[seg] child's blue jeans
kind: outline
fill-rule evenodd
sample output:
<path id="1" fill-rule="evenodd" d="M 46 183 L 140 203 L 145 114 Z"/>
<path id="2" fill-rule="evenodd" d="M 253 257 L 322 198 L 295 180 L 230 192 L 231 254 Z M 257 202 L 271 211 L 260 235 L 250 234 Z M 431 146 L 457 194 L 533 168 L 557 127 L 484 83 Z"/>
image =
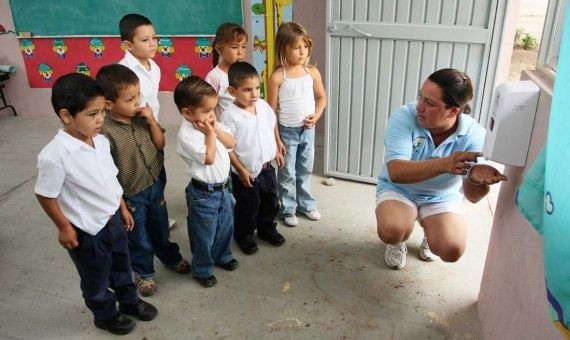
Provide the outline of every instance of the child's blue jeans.
<path id="1" fill-rule="evenodd" d="M 310 191 L 310 177 L 312 173 L 314 161 L 314 150 L 315 128 L 295 127 L 287 127 L 279 125 L 280 136 L 286 150 L 284 167 L 278 170 L 278 190 L 280 205 L 279 216 L 284 217 L 290 215 L 294 215 L 297 210 L 304 212 L 309 212 L 317 209 L 316 202 Z"/>
<path id="2" fill-rule="evenodd" d="M 182 259 L 178 245 L 169 241 L 170 231 L 169 233 L 168 214 L 167 207 L 164 198 L 164 187 L 161 181 L 157 180 L 154 184 L 141 192 L 131 197 L 125 198 L 125 202 L 131 211 L 134 221 L 134 229 L 128 233 L 132 270 L 143 278 L 151 278 L 154 274 L 154 266 L 153 264 L 155 254 L 164 265 L 177 265 Z"/>
<path id="3" fill-rule="evenodd" d="M 214 264 L 225 264 L 229 262 L 233 259 L 231 248 L 231 243 L 233 232 L 233 218 L 230 200 L 230 194 L 227 188 L 220 190 L 206 190 L 196 187 L 190 182 L 186 189 L 186 196 L 188 211 L 187 224 L 191 250 L 193 256 L 192 261 L 192 276 L 200 278 L 205 278 L 213 275 L 213 268 Z"/>

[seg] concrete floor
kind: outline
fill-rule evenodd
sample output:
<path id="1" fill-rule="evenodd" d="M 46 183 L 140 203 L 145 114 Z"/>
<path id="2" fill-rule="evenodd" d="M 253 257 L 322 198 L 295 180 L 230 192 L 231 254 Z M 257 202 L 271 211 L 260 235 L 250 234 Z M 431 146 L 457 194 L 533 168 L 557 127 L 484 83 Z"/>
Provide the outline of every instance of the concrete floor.
<path id="1" fill-rule="evenodd" d="M 467 203 L 469 218 L 474 222 L 470 232 L 466 255 L 456 264 L 424 263 L 416 258 L 422 234 L 417 227 L 409 243 L 408 266 L 402 271 L 392 271 L 385 266 L 383 258 L 384 247 L 376 236 L 374 212 L 375 186 L 340 180 L 332 187 L 322 185 L 322 148 L 319 148 L 313 187 L 323 218 L 317 223 L 302 218 L 297 228 L 279 227 L 287 241 L 281 248 L 273 248 L 260 240 L 260 251 L 252 256 L 243 255 L 234 245 L 234 253 L 241 266 L 234 272 L 215 271 L 219 284 L 211 289 L 202 288 L 189 276 L 182 276 L 166 270 L 156 262 L 158 293 L 147 300 L 159 308 L 159 316 L 152 322 L 137 322 L 136 330 L 125 338 L 131 339 L 233 338 L 400 339 L 473 339 L 480 338 L 476 304 L 490 230 L 493 204 L 486 200 L 476 205 Z M 56 133 L 60 121 L 54 117 L 0 117 L 0 126 L 0 265 L 0 339 L 102 339 L 109 334 L 94 327 L 91 314 L 81 299 L 78 275 L 66 252 L 58 245 L 56 229 L 37 203 L 32 191 L 37 173 L 36 158 L 39 151 Z M 167 200 L 171 217 L 177 219 L 177 226 L 170 237 L 180 245 L 184 257 L 190 258 L 183 191 L 187 183 L 184 164 L 175 151 L 175 138 L 178 126 L 167 126 L 166 166 L 168 173 Z"/>

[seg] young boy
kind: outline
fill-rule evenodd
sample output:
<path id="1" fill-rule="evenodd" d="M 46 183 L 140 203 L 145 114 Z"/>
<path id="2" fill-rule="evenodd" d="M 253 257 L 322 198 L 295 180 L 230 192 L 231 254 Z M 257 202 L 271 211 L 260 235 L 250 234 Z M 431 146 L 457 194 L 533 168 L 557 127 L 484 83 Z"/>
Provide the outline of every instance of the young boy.
<path id="1" fill-rule="evenodd" d="M 275 169 L 270 163 L 276 156 L 276 144 L 274 132 L 276 121 L 275 113 L 267 103 L 259 98 L 260 90 L 260 80 L 256 70 L 252 65 L 246 62 L 236 62 L 230 66 L 228 73 L 229 86 L 228 91 L 236 99 L 224 113 L 222 123 L 227 126 L 235 137 L 236 142 L 235 149 L 230 154 L 232 169 L 232 179 L 233 191 L 236 201 L 234 212 L 234 239 L 242 251 L 246 254 L 254 254 L 258 249 L 253 237 L 253 232 L 257 229 L 258 238 L 266 241 L 275 246 L 281 246 L 285 241 L 284 237 L 277 231 L 275 220 L 279 207 L 277 195 L 277 183 Z"/>
<path id="2" fill-rule="evenodd" d="M 124 58 L 119 63 L 131 69 L 139 78 L 141 94 L 141 100 L 142 106 L 149 105 L 157 122 L 158 120 L 160 105 L 158 99 L 159 84 L 161 76 L 161 72 L 159 67 L 153 60 L 158 47 L 156 35 L 153 25 L 149 19 L 139 14 L 127 14 L 119 21 L 119 27 L 121 38 L 126 49 Z"/>
<path id="3" fill-rule="evenodd" d="M 131 69 L 136 74 L 139 79 L 141 94 L 141 106 L 149 105 L 151 109 L 156 121 L 158 121 L 160 105 L 158 98 L 159 85 L 161 77 L 161 72 L 159 67 L 153 60 L 158 47 L 156 36 L 153 25 L 149 19 L 139 14 L 127 14 L 119 21 L 119 27 L 121 38 L 126 49 L 124 58 L 119 63 Z M 160 176 L 164 186 L 166 185 L 166 170 L 163 168 Z M 175 219 L 169 218 L 169 227 L 172 228 L 175 223 Z"/>
<path id="4" fill-rule="evenodd" d="M 134 221 L 134 229 L 129 235 L 129 247 L 131 255 L 131 263 L 139 291 L 144 297 L 156 293 L 157 287 L 154 277 L 153 259 L 155 254 L 166 267 L 182 274 L 189 273 L 190 267 L 180 254 L 178 244 L 169 241 L 168 211 L 164 198 L 164 186 L 159 176 L 163 167 L 164 157 L 162 152 L 165 142 L 163 130 L 155 119 L 149 106 L 140 107 L 139 91 L 140 92 L 139 80 L 135 73 L 125 66 L 118 64 L 103 66 L 97 74 L 97 82 L 105 91 L 105 104 L 109 114 L 105 119 L 102 132 L 110 141 L 113 159 L 118 168 L 118 179 L 123 189 L 126 203 L 133 215 Z"/>
<path id="5" fill-rule="evenodd" d="M 86 305 L 94 313 L 94 325 L 115 334 L 128 334 L 136 324 L 121 314 L 130 314 L 144 321 L 152 320 L 157 314 L 156 308 L 138 298 L 137 291 L 132 279 L 126 231 L 133 229 L 133 219 L 121 197 L 123 192 L 116 177 L 117 170 L 111 157 L 109 141 L 103 136 L 98 134 L 102 128 L 105 109 L 104 92 L 92 78 L 81 74 L 73 73 L 61 77 L 53 84 L 51 101 L 54 109 L 64 126 L 55 137 L 38 155 L 38 176 L 34 191 L 41 206 L 57 227 L 59 243 L 69 252 L 81 279 L 81 288 Z M 119 312 L 115 302 L 119 301 Z"/>
<path id="6" fill-rule="evenodd" d="M 198 76 L 191 76 L 178 83 L 174 93 L 174 100 L 184 119 L 178 134 L 177 151 L 186 163 L 191 180 L 186 189 L 186 195 L 188 210 L 188 231 L 192 253 L 192 270 L 194 278 L 204 287 L 210 287 L 217 283 L 212 266 L 216 264 L 226 270 L 231 271 L 238 267 L 238 261 L 233 258 L 231 247 L 233 228 L 233 219 L 229 192 L 227 188 L 230 166 L 228 151 L 234 147 L 235 141 L 228 128 L 217 122 L 215 113 L 218 97 L 214 88 Z"/>

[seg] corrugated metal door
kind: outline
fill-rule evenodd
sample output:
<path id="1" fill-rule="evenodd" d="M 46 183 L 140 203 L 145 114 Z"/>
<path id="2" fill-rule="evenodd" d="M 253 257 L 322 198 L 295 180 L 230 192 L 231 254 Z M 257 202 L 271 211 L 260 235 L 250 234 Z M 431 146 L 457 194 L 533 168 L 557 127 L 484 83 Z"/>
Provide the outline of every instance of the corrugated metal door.
<path id="1" fill-rule="evenodd" d="M 373 183 L 381 169 L 384 153 L 383 143 L 385 127 L 389 114 L 400 105 L 415 100 L 423 80 L 438 68 L 452 67 L 465 71 L 473 80 L 475 91 L 472 103 L 473 115 L 485 125 L 495 71 L 495 63 L 491 59 L 494 49 L 498 51 L 498 34 L 502 29 L 502 20 L 495 20 L 503 17 L 506 5 L 495 0 L 327 0 L 327 71 L 328 107 L 326 119 L 325 160 L 325 174 Z"/>

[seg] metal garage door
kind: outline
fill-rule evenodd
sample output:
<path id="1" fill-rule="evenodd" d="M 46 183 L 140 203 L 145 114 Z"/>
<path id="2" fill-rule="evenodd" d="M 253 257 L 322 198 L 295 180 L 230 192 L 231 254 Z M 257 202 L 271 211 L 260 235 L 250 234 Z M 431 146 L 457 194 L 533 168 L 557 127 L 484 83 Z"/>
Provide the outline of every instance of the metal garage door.
<path id="1" fill-rule="evenodd" d="M 388 116 L 398 106 L 416 99 L 421 82 L 435 70 L 446 67 L 453 67 L 464 71 L 473 79 L 475 90 L 472 106 L 474 117 L 484 124 L 487 117 L 496 65 L 492 57 L 497 55 L 506 2 L 495 0 L 327 0 L 327 59 L 326 74 L 328 94 L 325 148 L 325 173 L 329 175 L 374 183 L 382 165 L 384 131 Z"/>

